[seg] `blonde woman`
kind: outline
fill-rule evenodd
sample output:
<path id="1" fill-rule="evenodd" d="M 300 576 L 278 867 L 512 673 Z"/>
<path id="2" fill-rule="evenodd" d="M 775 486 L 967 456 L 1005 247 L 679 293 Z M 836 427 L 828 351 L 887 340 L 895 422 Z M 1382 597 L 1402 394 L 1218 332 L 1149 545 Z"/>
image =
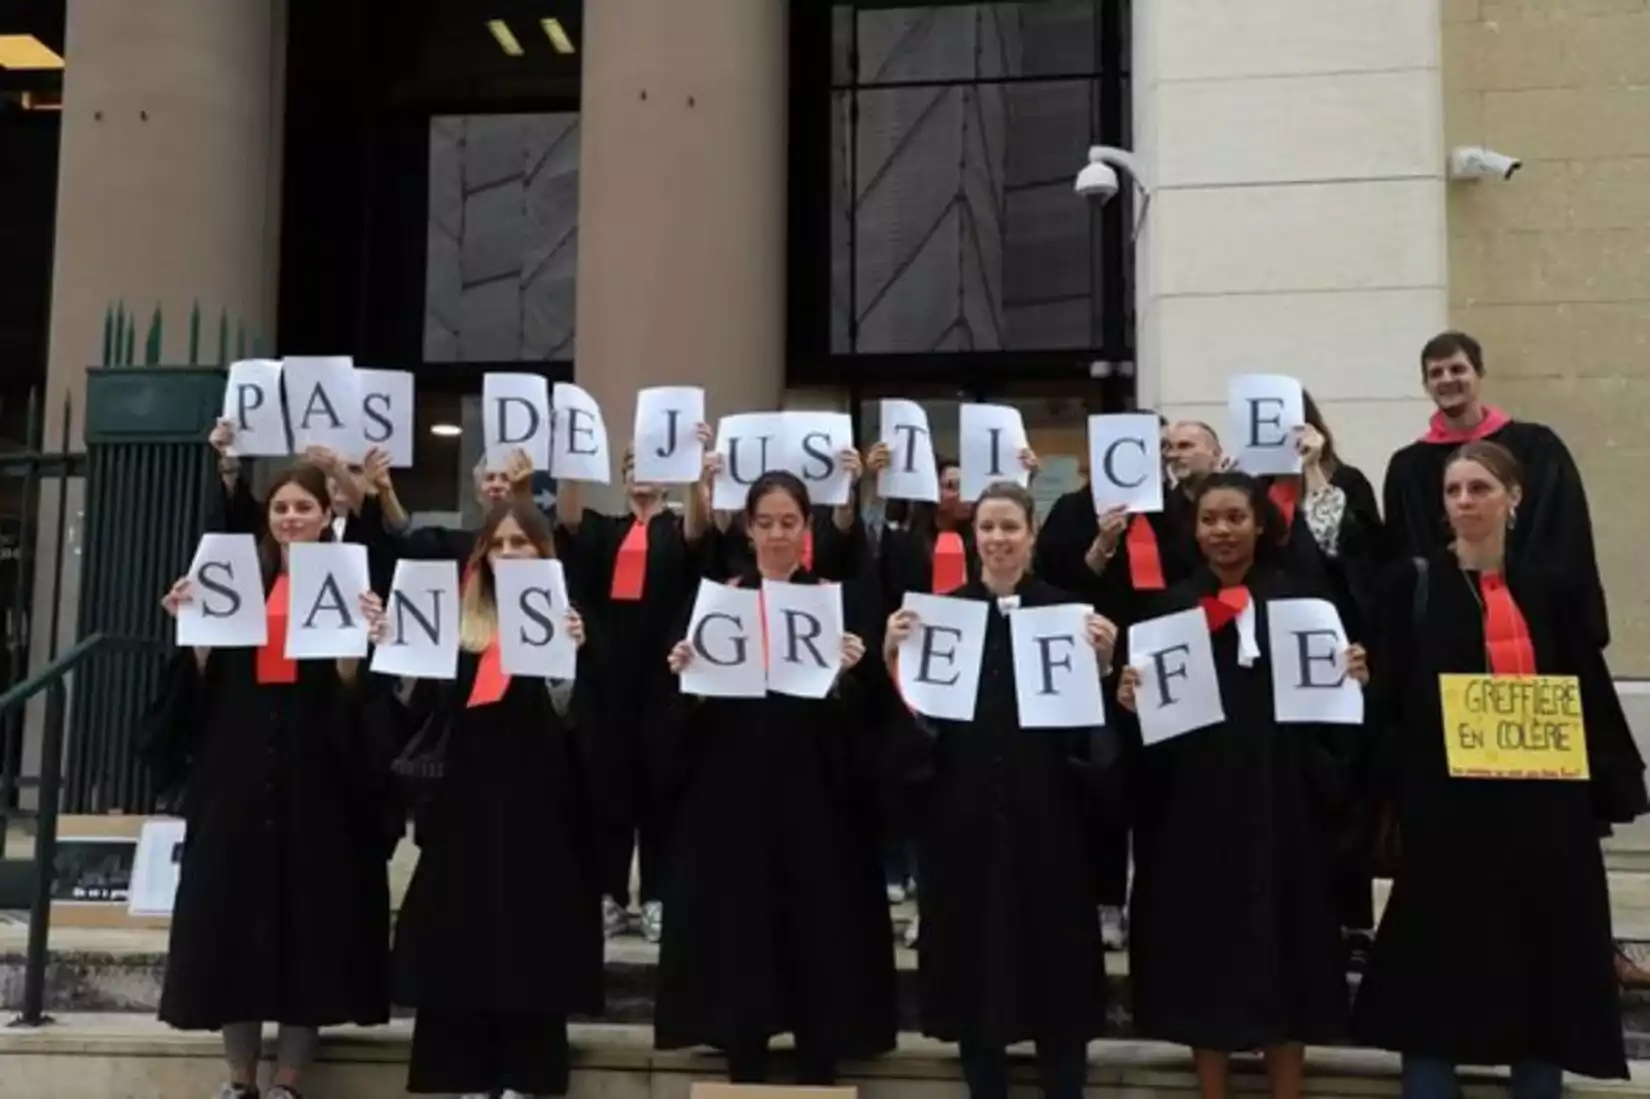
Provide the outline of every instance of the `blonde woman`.
<path id="1" fill-rule="evenodd" d="M 417 1009 L 408 1086 L 412 1093 L 563 1095 L 568 1086 L 567 1016 L 600 1012 L 603 944 L 586 741 L 595 724 L 585 680 L 589 662 L 582 617 L 571 610 L 561 625 L 581 648 L 577 682 L 509 677 L 501 670 L 493 563 L 555 556 L 547 519 L 529 500 L 500 502 L 487 514 L 463 587 L 460 625 L 461 651 L 456 680 L 424 683 L 410 704 L 422 731 L 409 754 L 423 750 L 425 785 L 415 816 L 420 859 L 399 918 L 394 953 L 397 1002 Z"/>

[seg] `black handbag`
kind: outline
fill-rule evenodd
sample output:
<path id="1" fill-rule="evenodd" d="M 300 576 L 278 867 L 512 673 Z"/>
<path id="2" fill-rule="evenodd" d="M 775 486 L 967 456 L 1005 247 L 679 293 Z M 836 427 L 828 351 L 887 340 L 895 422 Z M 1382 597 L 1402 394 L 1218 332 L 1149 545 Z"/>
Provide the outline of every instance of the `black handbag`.
<path id="1" fill-rule="evenodd" d="M 453 726 L 445 700 L 429 713 L 420 727 L 391 765 L 391 771 L 404 802 L 413 807 L 425 806 L 434 796 L 445 773 L 447 747 Z"/>

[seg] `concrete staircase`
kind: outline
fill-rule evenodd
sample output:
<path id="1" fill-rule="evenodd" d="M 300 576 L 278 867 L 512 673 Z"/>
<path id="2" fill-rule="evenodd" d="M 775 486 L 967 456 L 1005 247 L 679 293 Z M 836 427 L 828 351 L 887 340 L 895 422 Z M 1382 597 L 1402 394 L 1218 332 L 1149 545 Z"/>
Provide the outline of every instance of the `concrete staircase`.
<path id="1" fill-rule="evenodd" d="M 0 1028 L 0 1099 L 168 1099 L 212 1095 L 222 1073 L 216 1036 L 172 1032 L 154 1020 L 165 962 L 166 932 L 55 927 L 52 933 L 47 1005 L 57 1022 L 43 1029 Z M 573 1028 L 576 1059 L 573 1094 L 582 1099 L 684 1099 L 692 1081 L 718 1077 L 722 1063 L 711 1055 L 653 1052 L 650 1026 L 657 949 L 636 938 L 621 937 L 607 944 L 607 1008 L 601 1018 L 582 1021 Z M 1187 1051 L 1134 1038 L 1128 1000 L 1126 955 L 1108 958 L 1111 1008 L 1107 1038 L 1090 1046 L 1090 1096 L 1197 1095 Z M 325 1034 L 318 1065 L 305 1086 L 310 1099 L 398 1099 L 403 1096 L 411 1022 L 402 1019 L 373 1030 L 342 1029 Z M 846 1067 L 844 1082 L 865 1090 L 871 1099 L 934 1099 L 961 1094 L 954 1049 L 917 1036 L 914 987 L 915 954 L 900 946 L 902 1037 L 899 1051 L 871 1063 Z M 1606 841 L 1615 929 L 1641 964 L 1650 963 L 1650 820 L 1644 820 Z M 1317 1097 L 1391 1096 L 1397 1094 L 1397 1059 L 1377 1051 L 1327 1047 L 1310 1051 L 1308 1094 Z M 1650 992 L 1623 993 L 1623 1023 L 1630 1056 L 1638 1059 L 1631 1082 L 1569 1081 L 1569 1094 L 1578 1097 L 1631 1096 L 1650 1099 Z M 20 914 L 0 912 L 0 1009 L 15 1013 L 21 1002 L 26 925 Z M 1622 692 L 1637 730 L 1650 732 L 1650 685 L 1627 684 Z M 1239 1058 L 1235 1066 L 1234 1094 L 1264 1094 L 1267 1087 L 1257 1061 Z M 1481 1072 L 1466 1076 L 1469 1099 L 1505 1095 L 1504 1074 Z M 392 864 L 394 891 L 399 896 L 412 870 L 413 850 L 405 845 Z M 1035 1091 L 1031 1066 L 1020 1065 L 1020 1089 Z M 13 855 L 29 838 L 13 835 Z"/>
<path id="2" fill-rule="evenodd" d="M 171 1033 L 149 1018 L 122 1014 L 66 1015 L 57 1025 L 38 1032 L 0 1030 L 0 1099 L 205 1099 L 213 1094 L 222 1072 L 216 1036 Z M 685 1099 L 694 1081 L 720 1077 L 721 1060 L 691 1053 L 655 1053 L 649 1028 L 597 1023 L 574 1026 L 575 1068 L 571 1095 L 576 1099 Z M 383 1028 L 329 1032 L 304 1089 L 309 1099 L 403 1099 L 411 1025 L 402 1020 Z M 1158 1043 L 1109 1040 L 1090 1044 L 1089 1097 L 1194 1099 L 1198 1092 L 1187 1052 Z M 874 1062 L 845 1066 L 842 1083 L 860 1089 L 868 1099 L 951 1099 L 964 1093 L 953 1048 L 905 1034 L 898 1050 Z M 1355 1099 L 1397 1095 L 1397 1058 L 1370 1050 L 1314 1049 L 1308 1052 L 1307 1095 L 1315 1099 Z M 1612 1099 L 1650 1096 L 1650 1065 L 1635 1065 L 1633 1080 L 1619 1082 L 1567 1081 L 1571 1099 Z M 1486 1071 L 1464 1072 L 1466 1099 L 1505 1099 L 1505 1074 Z M 1234 1095 L 1266 1095 L 1266 1081 L 1256 1058 L 1242 1057 L 1234 1060 Z M 1035 1081 L 1026 1050 L 1017 1050 L 1016 1094 L 1035 1095 Z"/>

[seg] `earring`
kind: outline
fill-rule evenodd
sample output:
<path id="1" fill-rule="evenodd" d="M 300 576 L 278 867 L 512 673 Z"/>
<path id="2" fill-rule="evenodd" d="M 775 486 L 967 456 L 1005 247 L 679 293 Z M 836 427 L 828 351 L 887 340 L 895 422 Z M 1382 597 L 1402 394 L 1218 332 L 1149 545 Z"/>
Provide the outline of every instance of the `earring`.
<path id="1" fill-rule="evenodd" d="M 1516 527 L 1517 517 L 1516 505 L 1509 509 L 1507 524 L 1508 529 L 1510 530 Z"/>

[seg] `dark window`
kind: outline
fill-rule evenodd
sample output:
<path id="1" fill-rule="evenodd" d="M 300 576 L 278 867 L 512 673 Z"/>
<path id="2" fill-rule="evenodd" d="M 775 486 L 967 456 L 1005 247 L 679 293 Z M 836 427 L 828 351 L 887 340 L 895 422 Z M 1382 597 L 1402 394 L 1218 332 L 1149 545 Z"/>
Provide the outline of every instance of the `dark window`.
<path id="1" fill-rule="evenodd" d="M 440 116 L 430 121 L 429 191 L 423 360 L 428 363 L 572 360 L 574 356 L 575 282 L 578 228 L 579 124 L 576 112 L 522 115 Z"/>
<path id="2" fill-rule="evenodd" d="M 940 372 L 951 356 L 966 356 L 972 371 L 1085 374 L 1091 361 L 1132 361 L 1127 199 L 1103 207 L 1075 196 L 1072 184 L 1091 143 L 1127 144 L 1126 5 L 1113 0 L 1018 0 L 1014 2 L 918 5 L 860 0 L 836 5 L 831 13 L 829 119 L 829 180 L 825 195 L 806 185 L 796 188 L 796 201 L 827 204 L 829 258 L 824 310 L 793 297 L 793 358 L 804 367 L 825 361 L 852 372 L 856 361 L 882 372 L 913 356 Z M 799 270 L 799 287 L 819 286 L 820 278 Z"/>

